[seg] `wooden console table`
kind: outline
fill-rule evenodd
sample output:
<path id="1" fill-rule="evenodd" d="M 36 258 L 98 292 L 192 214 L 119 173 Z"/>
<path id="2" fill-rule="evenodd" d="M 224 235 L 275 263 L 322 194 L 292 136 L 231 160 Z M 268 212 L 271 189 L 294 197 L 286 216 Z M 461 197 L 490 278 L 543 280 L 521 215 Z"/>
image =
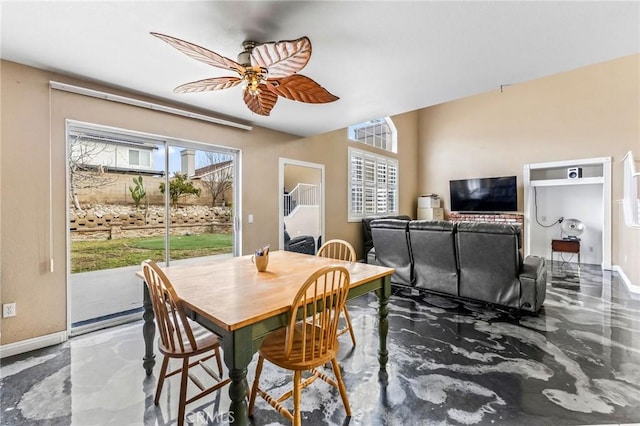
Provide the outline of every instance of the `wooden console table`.
<path id="1" fill-rule="evenodd" d="M 553 263 L 553 256 L 554 252 L 564 252 L 577 254 L 578 258 L 578 266 L 580 263 L 580 240 L 576 239 L 559 239 L 561 240 L 553 239 L 551 245 L 551 259 Z"/>

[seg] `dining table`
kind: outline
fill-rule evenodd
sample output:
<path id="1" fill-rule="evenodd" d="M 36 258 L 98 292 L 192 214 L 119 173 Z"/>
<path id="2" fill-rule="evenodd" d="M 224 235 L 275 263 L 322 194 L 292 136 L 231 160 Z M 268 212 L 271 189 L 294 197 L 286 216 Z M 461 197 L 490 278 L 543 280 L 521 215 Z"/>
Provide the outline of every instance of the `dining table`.
<path id="1" fill-rule="evenodd" d="M 221 259 L 211 258 L 198 262 L 178 263 L 162 268 L 173 286 L 188 317 L 220 337 L 224 360 L 230 379 L 229 390 L 230 404 L 228 417 L 235 424 L 244 425 L 248 423 L 248 409 L 246 397 L 248 393 L 247 369 L 263 338 L 270 332 L 287 325 L 289 312 L 295 295 L 301 286 L 312 273 L 325 266 L 338 265 L 346 267 L 350 276 L 349 300 L 374 291 L 378 299 L 378 330 L 379 340 L 378 359 L 381 372 L 385 372 L 388 359 L 387 341 L 388 327 L 388 302 L 391 292 L 391 276 L 394 272 L 393 268 L 357 262 L 351 262 L 286 251 L 274 251 L 269 253 L 268 266 L 264 272 L 258 272 L 251 255 Z M 151 375 L 155 364 L 154 344 L 155 330 L 154 314 L 146 282 L 143 286 L 143 335 L 145 346 L 143 365 L 147 375 Z M 139 271 L 135 274 L 144 280 L 143 272 Z"/>

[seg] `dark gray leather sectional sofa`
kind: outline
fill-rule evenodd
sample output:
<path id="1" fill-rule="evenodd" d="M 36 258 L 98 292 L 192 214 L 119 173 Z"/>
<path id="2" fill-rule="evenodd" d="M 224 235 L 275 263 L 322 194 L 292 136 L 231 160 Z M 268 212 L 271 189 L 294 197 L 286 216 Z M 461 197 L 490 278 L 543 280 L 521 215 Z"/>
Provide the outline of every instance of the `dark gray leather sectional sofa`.
<path id="1" fill-rule="evenodd" d="M 368 257 L 368 261 L 395 268 L 396 272 L 391 279 L 392 283 L 465 299 L 475 300 L 509 308 L 537 312 L 544 302 L 547 282 L 546 264 L 543 258 L 532 256 L 523 259 L 520 228 L 512 225 L 489 223 L 455 223 L 443 221 L 381 219 L 370 222 L 374 246 Z"/>

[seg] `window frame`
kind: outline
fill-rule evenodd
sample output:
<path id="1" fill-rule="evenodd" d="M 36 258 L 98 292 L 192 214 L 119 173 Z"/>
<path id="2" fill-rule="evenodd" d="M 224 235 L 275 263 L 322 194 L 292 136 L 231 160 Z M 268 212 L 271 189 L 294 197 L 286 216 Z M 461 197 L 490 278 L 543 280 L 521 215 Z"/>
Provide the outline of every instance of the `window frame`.
<path id="1" fill-rule="evenodd" d="M 396 154 L 397 152 L 397 129 L 389 116 L 386 117 L 374 119 L 353 125 L 349 126 L 347 130 L 349 140 L 367 145 L 368 146 Z M 353 135 L 356 131 L 370 127 L 374 127 L 381 124 L 384 123 L 388 128 L 388 133 L 390 133 L 390 138 L 385 138 L 385 146 L 379 145 L 375 139 L 370 141 L 356 139 Z"/>
<path id="2" fill-rule="evenodd" d="M 368 217 L 376 217 L 392 215 L 397 215 L 399 211 L 399 163 L 398 159 L 349 146 L 348 151 L 348 222 L 357 222 Z M 373 174 L 371 182 L 366 182 L 367 168 L 368 161 Z M 354 200 L 358 200 L 361 205 L 359 213 L 354 211 Z M 354 165 L 357 163 L 356 159 L 360 160 L 360 170 L 354 169 Z M 384 179 L 380 179 L 379 174 L 384 168 Z M 379 210 L 382 206 L 383 210 Z"/>
<path id="3" fill-rule="evenodd" d="M 139 168 L 144 168 L 151 169 L 152 167 L 151 153 L 148 151 L 135 148 L 128 148 L 128 162 L 129 166 L 136 166 Z M 135 164 L 131 161 L 132 157 L 132 152 L 137 153 L 137 164 Z M 146 164 L 141 164 L 144 162 L 143 159 L 146 160 Z"/>

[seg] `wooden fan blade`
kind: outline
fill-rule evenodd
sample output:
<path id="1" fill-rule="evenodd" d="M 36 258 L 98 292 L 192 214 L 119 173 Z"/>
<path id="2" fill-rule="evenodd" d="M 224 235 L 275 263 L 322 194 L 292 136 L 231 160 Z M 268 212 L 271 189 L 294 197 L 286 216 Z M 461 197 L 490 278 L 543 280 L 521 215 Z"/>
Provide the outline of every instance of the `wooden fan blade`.
<path id="1" fill-rule="evenodd" d="M 251 55 L 252 61 L 252 65 L 267 68 L 269 78 L 276 79 L 287 77 L 301 70 L 309 61 L 312 51 L 310 40 L 306 36 L 296 40 L 273 42 L 261 44 L 253 48 Z"/>
<path id="2" fill-rule="evenodd" d="M 210 78 L 184 84 L 175 88 L 173 92 L 180 93 L 190 93 L 208 91 L 220 90 L 234 87 L 243 81 L 237 77 L 218 77 L 216 78 Z"/>
<path id="3" fill-rule="evenodd" d="M 276 94 L 267 89 L 265 84 L 260 85 L 261 91 L 256 96 L 251 95 L 248 90 L 244 90 L 244 102 L 250 110 L 257 114 L 265 116 L 269 116 L 278 99 Z"/>
<path id="4" fill-rule="evenodd" d="M 267 80 L 268 89 L 279 95 L 291 100 L 308 103 L 325 103 L 332 102 L 340 98 L 332 94 L 309 77 L 298 74 L 295 74 L 288 77 L 276 81 Z"/>
<path id="5" fill-rule="evenodd" d="M 230 59 L 220 55 L 207 49 L 183 40 L 163 34 L 152 32 L 150 34 L 166 42 L 183 53 L 192 58 L 212 66 L 235 71 L 241 74 L 245 72 L 245 68 L 236 62 Z"/>

